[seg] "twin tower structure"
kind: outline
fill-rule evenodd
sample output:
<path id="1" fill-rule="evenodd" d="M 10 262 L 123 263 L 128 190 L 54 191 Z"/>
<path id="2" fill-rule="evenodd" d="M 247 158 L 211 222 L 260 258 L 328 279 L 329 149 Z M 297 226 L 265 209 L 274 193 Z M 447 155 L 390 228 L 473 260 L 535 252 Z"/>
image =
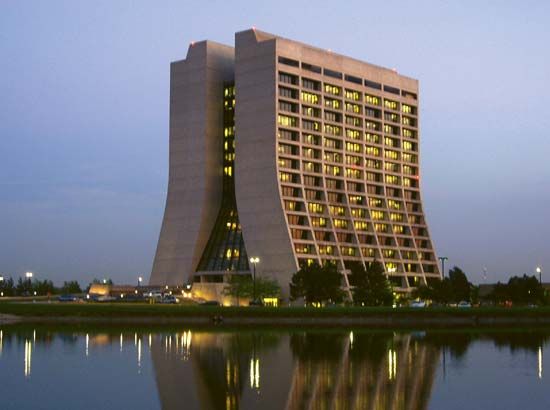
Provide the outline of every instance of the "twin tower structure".
<path id="1" fill-rule="evenodd" d="M 150 285 L 191 285 L 208 299 L 220 296 L 220 290 L 231 275 L 251 275 L 250 257 L 257 258 L 257 275 L 276 278 L 286 296 L 292 274 L 305 264 L 333 261 L 344 275 L 343 287 L 350 287 L 346 275 L 353 264 L 376 260 L 382 263 L 396 292 L 404 292 L 441 276 L 424 216 L 420 190 L 419 154 L 418 81 L 398 74 L 394 71 L 256 30 L 252 29 L 236 33 L 235 48 L 208 41 L 190 44 L 186 60 L 171 63 L 169 177 L 166 207 L 150 281 Z"/>

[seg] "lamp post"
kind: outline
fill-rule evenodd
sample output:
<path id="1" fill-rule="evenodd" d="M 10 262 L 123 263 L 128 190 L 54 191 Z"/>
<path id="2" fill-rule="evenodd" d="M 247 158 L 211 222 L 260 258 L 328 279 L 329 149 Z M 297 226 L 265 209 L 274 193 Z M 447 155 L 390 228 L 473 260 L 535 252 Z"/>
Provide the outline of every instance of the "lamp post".
<path id="1" fill-rule="evenodd" d="M 141 283 L 143 279 L 140 275 L 138 278 L 138 287 L 141 287 Z"/>
<path id="2" fill-rule="evenodd" d="M 539 266 L 536 267 L 536 272 L 538 273 L 539 277 L 539 283 L 542 284 L 542 268 Z"/>
<path id="3" fill-rule="evenodd" d="M 26 272 L 26 274 L 25 275 L 28 281 L 29 290 L 29 294 L 31 292 L 32 284 L 33 272 Z"/>
<path id="4" fill-rule="evenodd" d="M 260 262 L 260 258 L 258 257 L 251 257 L 250 259 L 250 263 L 253 264 L 253 301 L 257 300 L 256 299 L 256 264 Z"/>
<path id="5" fill-rule="evenodd" d="M 441 262 L 442 266 L 442 275 L 444 279 L 445 277 L 445 261 L 448 260 L 448 257 L 444 256 L 442 256 L 438 258 Z"/>

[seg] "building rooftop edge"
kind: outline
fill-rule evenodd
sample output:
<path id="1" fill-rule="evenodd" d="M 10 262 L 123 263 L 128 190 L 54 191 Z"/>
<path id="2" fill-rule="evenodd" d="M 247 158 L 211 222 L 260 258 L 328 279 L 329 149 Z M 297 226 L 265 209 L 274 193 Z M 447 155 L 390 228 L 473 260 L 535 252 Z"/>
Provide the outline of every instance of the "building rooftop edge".
<path id="1" fill-rule="evenodd" d="M 308 44 L 303 42 L 290 39 L 270 33 L 259 30 L 256 28 L 251 28 L 237 32 L 235 34 L 253 32 L 257 41 L 262 42 L 272 40 L 279 40 L 296 44 L 306 48 L 325 53 L 329 53 L 335 56 L 347 59 L 379 69 L 384 70 L 390 73 L 409 79 L 418 83 L 418 79 L 402 74 L 392 69 L 352 57 L 337 52 Z"/>

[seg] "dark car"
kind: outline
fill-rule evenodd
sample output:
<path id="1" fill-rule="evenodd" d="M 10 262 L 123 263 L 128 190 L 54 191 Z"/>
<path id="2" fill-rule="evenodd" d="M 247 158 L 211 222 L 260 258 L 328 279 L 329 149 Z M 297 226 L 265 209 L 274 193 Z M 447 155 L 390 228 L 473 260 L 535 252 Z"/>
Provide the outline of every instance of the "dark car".
<path id="1" fill-rule="evenodd" d="M 249 306 L 264 306 L 264 304 L 262 300 L 260 299 L 254 299 L 256 300 L 252 300 L 249 302 Z"/>
<path id="2" fill-rule="evenodd" d="M 214 300 L 210 300 L 212 301 L 205 301 L 200 303 L 200 305 L 205 306 L 220 306 L 219 302 Z"/>
<path id="3" fill-rule="evenodd" d="M 59 302 L 74 302 L 80 300 L 76 296 L 68 294 L 64 294 L 59 296 L 58 299 Z"/>

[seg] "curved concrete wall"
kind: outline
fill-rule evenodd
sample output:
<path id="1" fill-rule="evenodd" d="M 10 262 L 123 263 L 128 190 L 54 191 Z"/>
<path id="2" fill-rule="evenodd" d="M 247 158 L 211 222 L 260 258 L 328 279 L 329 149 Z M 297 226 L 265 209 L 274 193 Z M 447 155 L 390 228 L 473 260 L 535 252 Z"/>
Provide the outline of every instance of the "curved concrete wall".
<path id="1" fill-rule="evenodd" d="M 208 41 L 190 44 L 186 60 L 171 63 L 170 94 L 170 135 L 169 180 L 165 212 L 150 280 L 150 285 L 181 285 L 191 281 L 215 221 L 220 204 L 222 192 L 223 95 L 223 83 L 233 80 L 234 48 Z"/>

